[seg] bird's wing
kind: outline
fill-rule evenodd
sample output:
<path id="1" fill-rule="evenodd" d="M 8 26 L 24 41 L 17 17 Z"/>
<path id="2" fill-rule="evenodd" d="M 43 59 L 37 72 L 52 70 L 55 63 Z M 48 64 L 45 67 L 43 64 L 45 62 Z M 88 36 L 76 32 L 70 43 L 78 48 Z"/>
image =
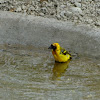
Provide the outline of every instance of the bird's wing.
<path id="1" fill-rule="evenodd" d="M 61 46 L 60 50 L 61 48 L 61 54 L 68 55 L 66 54 L 71 54 L 63 48 Z"/>

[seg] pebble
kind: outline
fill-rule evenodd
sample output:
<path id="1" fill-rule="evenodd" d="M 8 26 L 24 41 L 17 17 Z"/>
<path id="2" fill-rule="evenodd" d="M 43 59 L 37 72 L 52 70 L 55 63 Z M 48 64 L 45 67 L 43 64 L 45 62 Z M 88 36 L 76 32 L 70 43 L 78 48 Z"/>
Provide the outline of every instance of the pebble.
<path id="1" fill-rule="evenodd" d="M 51 3 L 47 3 L 47 5 L 46 6 L 50 8 L 51 7 L 54 5 Z"/>
<path id="2" fill-rule="evenodd" d="M 66 4 L 68 8 L 72 6 L 71 5 L 68 1 Z"/>
<path id="3" fill-rule="evenodd" d="M 21 10 L 22 10 L 20 6 L 18 8 L 17 6 L 16 12 L 21 12 Z"/>
<path id="4" fill-rule="evenodd" d="M 100 26 L 100 20 L 98 20 L 95 24 L 96 26 Z"/>
<path id="5" fill-rule="evenodd" d="M 34 11 L 34 7 L 32 6 L 28 8 L 30 9 L 28 10 Z"/>
<path id="6" fill-rule="evenodd" d="M 44 13 L 39 13 L 40 16 L 44 16 Z"/>
<path id="7" fill-rule="evenodd" d="M 26 9 L 26 6 L 24 5 L 22 5 L 22 10 Z"/>
<path id="8" fill-rule="evenodd" d="M 61 17 L 65 17 L 66 13 L 66 11 L 61 11 L 60 14 Z"/>
<path id="9" fill-rule="evenodd" d="M 27 11 L 28 10 L 23 10 L 23 13 L 26 13 Z"/>
<path id="10" fill-rule="evenodd" d="M 85 21 L 86 22 L 89 24 L 93 22 L 93 20 L 89 18 L 86 18 Z"/>
<path id="11" fill-rule="evenodd" d="M 72 12 L 75 14 L 82 14 L 82 12 L 81 8 L 77 7 L 71 7 L 70 10 Z"/>
<path id="12" fill-rule="evenodd" d="M 81 8 L 81 3 L 75 2 L 74 6 L 75 5 L 77 7 Z"/>
<path id="13" fill-rule="evenodd" d="M 56 15 L 56 17 L 59 21 L 61 19 L 60 15 L 58 15 L 60 14 Z"/>
<path id="14" fill-rule="evenodd" d="M 73 13 L 69 11 L 67 11 L 65 15 L 68 17 L 72 17 L 73 15 Z"/>
<path id="15" fill-rule="evenodd" d="M 46 7 L 42 7 L 44 8 L 41 8 L 41 12 L 45 14 L 47 13 L 47 11 Z"/>

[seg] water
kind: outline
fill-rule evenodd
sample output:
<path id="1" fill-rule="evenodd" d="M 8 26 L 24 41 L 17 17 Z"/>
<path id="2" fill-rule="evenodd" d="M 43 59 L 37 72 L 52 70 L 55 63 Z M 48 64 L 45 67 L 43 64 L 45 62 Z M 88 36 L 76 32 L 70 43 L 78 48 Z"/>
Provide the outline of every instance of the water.
<path id="1" fill-rule="evenodd" d="M 77 59 L 72 60 L 67 63 L 55 63 L 53 58 L 51 52 L 49 51 L 45 48 L 35 48 L 31 46 L 13 45 L 8 45 L 4 44 L 6 45 L 0 45 L 0 100 L 99 100 L 100 98 L 100 64 L 99 59 L 90 58 L 86 57 L 81 57 Z"/>

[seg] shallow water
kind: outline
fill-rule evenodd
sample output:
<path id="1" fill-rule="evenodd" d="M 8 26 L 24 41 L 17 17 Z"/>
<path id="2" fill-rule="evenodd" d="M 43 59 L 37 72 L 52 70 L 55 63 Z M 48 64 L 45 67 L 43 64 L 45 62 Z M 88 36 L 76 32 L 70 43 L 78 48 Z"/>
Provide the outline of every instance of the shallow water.
<path id="1" fill-rule="evenodd" d="M 11 45 L 1 45 L 0 48 L 0 100 L 99 100 L 100 98 L 100 64 L 99 59 L 95 59 L 86 57 L 81 57 L 77 59 L 72 60 L 67 63 L 55 63 L 53 58 L 51 52 L 49 51 L 45 48 L 35 48 L 31 46 Z"/>

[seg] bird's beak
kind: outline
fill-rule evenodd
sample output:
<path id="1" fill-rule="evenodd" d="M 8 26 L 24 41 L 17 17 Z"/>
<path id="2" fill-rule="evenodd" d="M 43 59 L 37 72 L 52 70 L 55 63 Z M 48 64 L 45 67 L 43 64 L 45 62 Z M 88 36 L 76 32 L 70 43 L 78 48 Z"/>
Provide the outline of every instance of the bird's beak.
<path id="1" fill-rule="evenodd" d="M 47 49 L 53 49 L 53 47 L 51 46 Z"/>

